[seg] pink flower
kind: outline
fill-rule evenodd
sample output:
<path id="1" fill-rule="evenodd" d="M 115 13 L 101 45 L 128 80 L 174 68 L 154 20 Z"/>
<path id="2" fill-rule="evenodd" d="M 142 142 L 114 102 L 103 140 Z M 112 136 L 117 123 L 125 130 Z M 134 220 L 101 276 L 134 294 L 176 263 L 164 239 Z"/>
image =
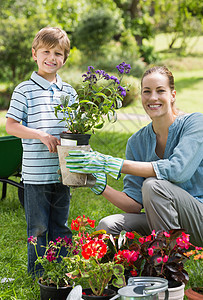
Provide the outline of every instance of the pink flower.
<path id="1" fill-rule="evenodd" d="M 195 247 L 195 250 L 200 251 L 198 250 L 203 250 L 203 248 L 201 247 Z"/>
<path id="2" fill-rule="evenodd" d="M 117 254 L 115 254 L 114 258 L 116 263 L 120 263 L 127 262 L 128 264 L 132 264 L 137 260 L 139 256 L 139 252 L 137 251 L 131 250 L 133 251 L 127 250 L 119 250 Z"/>
<path id="3" fill-rule="evenodd" d="M 154 229 L 151 234 L 152 236 L 156 236 L 156 233 Z"/>
<path id="4" fill-rule="evenodd" d="M 49 249 L 46 257 L 49 262 L 51 262 L 55 260 L 56 260 L 55 254 L 57 253 L 51 249 Z"/>
<path id="5" fill-rule="evenodd" d="M 164 232 L 165 237 L 170 237 L 170 234 L 168 232 L 164 231 L 163 234 Z"/>
<path id="6" fill-rule="evenodd" d="M 161 263 L 162 261 L 162 257 L 158 257 L 157 260 L 158 263 Z"/>
<path id="7" fill-rule="evenodd" d="M 168 260 L 168 256 L 166 254 L 163 258 L 163 262 L 166 263 Z"/>
<path id="8" fill-rule="evenodd" d="M 137 260 L 139 256 L 139 252 L 137 251 L 131 250 L 133 251 L 128 251 L 130 252 L 129 255 L 129 259 L 130 263 L 132 263 Z"/>
<path id="9" fill-rule="evenodd" d="M 28 238 L 28 243 L 33 244 L 31 245 L 36 245 L 37 243 L 37 237 L 31 236 Z"/>
<path id="10" fill-rule="evenodd" d="M 69 247 L 67 246 L 72 246 L 72 239 L 67 237 L 66 235 L 63 239 L 63 242 L 64 246 Z"/>
<path id="11" fill-rule="evenodd" d="M 139 238 L 139 241 L 142 245 L 145 241 L 145 238 L 144 237 L 140 237 L 142 238 Z"/>
<path id="12" fill-rule="evenodd" d="M 151 241 L 151 235 L 150 235 L 145 238 L 145 242 L 150 241 Z"/>
<path id="13" fill-rule="evenodd" d="M 60 237 L 56 238 L 56 242 L 61 243 L 62 242 L 62 238 L 59 236 Z"/>
<path id="14" fill-rule="evenodd" d="M 151 257 L 153 254 L 153 248 L 148 248 L 148 253 Z"/>
<path id="15" fill-rule="evenodd" d="M 187 234 L 184 234 L 186 233 L 182 232 L 182 236 L 177 238 L 176 241 L 178 246 L 182 249 L 190 249 L 188 248 L 192 245 L 191 244 L 189 241 L 189 236 L 191 235 Z"/>

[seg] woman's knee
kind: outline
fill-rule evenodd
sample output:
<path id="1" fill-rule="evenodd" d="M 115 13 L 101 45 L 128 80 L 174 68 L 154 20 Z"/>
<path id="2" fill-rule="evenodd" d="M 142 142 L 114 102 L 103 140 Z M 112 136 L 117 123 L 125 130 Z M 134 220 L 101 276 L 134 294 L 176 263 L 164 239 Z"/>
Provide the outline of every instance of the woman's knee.
<path id="1" fill-rule="evenodd" d="M 154 177 L 151 177 L 144 180 L 142 187 L 142 192 L 143 204 L 145 204 L 150 201 L 155 197 L 153 197 L 154 191 L 154 187 L 157 183 L 158 180 Z"/>
<path id="2" fill-rule="evenodd" d="M 167 185 L 171 185 L 171 183 L 165 180 L 160 180 L 154 177 L 149 177 L 151 178 L 147 178 L 143 183 L 142 189 L 142 193 L 143 203 L 144 207 L 147 207 L 148 204 L 153 205 L 155 205 L 159 203 L 160 201 L 160 199 L 171 200 L 170 189 L 171 188 Z"/>
<path id="3" fill-rule="evenodd" d="M 104 218 L 100 220 L 100 221 L 97 227 L 96 226 L 96 230 L 105 230 L 107 233 L 115 235 L 120 234 L 118 233 L 122 230 L 120 228 L 119 230 L 118 222 L 120 218 L 118 217 L 121 215 L 117 214 L 115 215 L 111 215 Z"/>

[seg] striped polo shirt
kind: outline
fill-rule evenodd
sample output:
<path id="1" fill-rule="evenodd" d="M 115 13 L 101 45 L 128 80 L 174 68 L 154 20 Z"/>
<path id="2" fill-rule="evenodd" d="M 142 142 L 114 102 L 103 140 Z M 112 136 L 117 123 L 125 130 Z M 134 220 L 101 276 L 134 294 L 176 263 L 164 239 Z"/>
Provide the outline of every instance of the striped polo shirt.
<path id="1" fill-rule="evenodd" d="M 48 133 L 58 138 L 60 133 L 65 130 L 65 122 L 59 122 L 63 117 L 62 113 L 58 113 L 58 118 L 55 117 L 54 107 L 61 103 L 60 100 L 61 95 L 69 96 L 69 105 L 75 102 L 77 95 L 75 90 L 68 84 L 62 81 L 59 75 L 57 75 L 57 81 L 55 84 L 51 83 L 39 75 L 35 72 L 33 72 L 30 79 L 19 84 L 15 89 L 12 95 L 10 106 L 6 116 L 16 120 L 17 121 L 30 128 L 38 129 Z M 27 184 L 49 184 L 58 182 L 58 176 L 57 171 L 59 167 L 58 157 L 57 153 L 50 153 L 47 147 L 38 139 L 22 139 L 23 151 L 22 174 L 23 181 Z"/>

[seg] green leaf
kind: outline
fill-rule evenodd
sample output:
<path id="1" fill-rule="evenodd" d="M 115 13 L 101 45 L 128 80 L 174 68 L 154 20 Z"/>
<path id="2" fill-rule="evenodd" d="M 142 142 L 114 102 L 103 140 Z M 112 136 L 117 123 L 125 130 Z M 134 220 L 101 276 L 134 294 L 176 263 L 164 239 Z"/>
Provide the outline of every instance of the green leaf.
<path id="1" fill-rule="evenodd" d="M 90 104 L 96 106 L 97 108 L 97 106 L 94 102 L 87 100 L 81 100 L 79 103 L 79 104 L 84 103 Z"/>
<path id="2" fill-rule="evenodd" d="M 104 126 L 104 122 L 101 123 L 96 125 L 95 124 L 94 128 L 99 129 L 100 129 Z"/>
<path id="3" fill-rule="evenodd" d="M 113 266 L 113 272 L 115 276 L 119 276 L 124 274 L 124 269 L 123 265 L 119 264 L 117 264 Z"/>
<path id="4" fill-rule="evenodd" d="M 126 285 L 126 283 L 125 276 L 123 275 L 118 278 L 115 278 L 112 280 L 112 284 L 117 287 L 120 288 Z"/>

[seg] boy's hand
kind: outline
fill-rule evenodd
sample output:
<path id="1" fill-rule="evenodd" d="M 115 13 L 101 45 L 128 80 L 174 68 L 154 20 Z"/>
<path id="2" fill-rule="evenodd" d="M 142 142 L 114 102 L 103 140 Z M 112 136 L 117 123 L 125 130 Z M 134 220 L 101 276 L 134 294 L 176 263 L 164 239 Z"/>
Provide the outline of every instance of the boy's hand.
<path id="1" fill-rule="evenodd" d="M 49 134 L 44 132 L 40 132 L 40 138 L 39 138 L 41 142 L 45 144 L 49 150 L 49 152 L 53 153 L 57 153 L 57 145 L 60 145 L 60 140 L 59 140 L 55 137 Z"/>

